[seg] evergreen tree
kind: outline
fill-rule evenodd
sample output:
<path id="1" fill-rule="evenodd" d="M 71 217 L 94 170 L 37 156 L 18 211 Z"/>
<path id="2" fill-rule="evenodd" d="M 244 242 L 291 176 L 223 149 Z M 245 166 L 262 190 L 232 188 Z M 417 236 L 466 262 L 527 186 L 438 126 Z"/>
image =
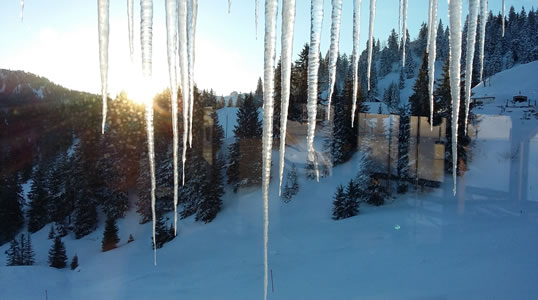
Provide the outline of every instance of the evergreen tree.
<path id="1" fill-rule="evenodd" d="M 163 217 L 162 214 L 158 213 L 157 216 L 155 226 L 155 244 L 157 249 L 162 248 L 163 245 L 170 240 L 170 237 L 169 232 L 164 223 Z M 152 244 L 153 246 L 153 242 L 152 240 Z"/>
<path id="2" fill-rule="evenodd" d="M 302 120 L 302 108 L 307 102 L 308 78 L 308 65 L 309 45 L 306 43 L 300 53 L 298 58 L 295 62 L 292 68 L 290 100 L 289 112 L 288 116 L 290 120 L 298 121 Z"/>
<path id="3" fill-rule="evenodd" d="M 70 167 L 69 160 L 66 153 L 62 153 L 57 157 L 56 162 L 49 173 L 48 187 L 49 191 L 49 198 L 50 200 L 48 213 L 51 221 L 56 222 L 58 227 L 65 228 L 66 226 L 67 219 L 73 211 L 73 206 L 67 192 L 74 193 L 74 191 L 69 191 L 69 185 L 73 180 L 70 175 Z M 62 232 L 66 230 L 62 230 Z"/>
<path id="4" fill-rule="evenodd" d="M 130 243 L 134 241 L 134 238 L 131 233 L 128 238 L 127 244 L 128 243 Z"/>
<path id="5" fill-rule="evenodd" d="M 314 180 L 317 178 L 316 174 L 316 170 L 314 162 L 311 160 L 307 159 L 305 167 L 305 171 L 306 177 L 308 180 Z"/>
<path id="6" fill-rule="evenodd" d="M 6 252 L 7 256 L 7 266 L 14 266 L 21 265 L 21 251 L 20 246 L 17 240 L 16 239 L 12 239 L 10 243 L 10 247 L 9 248 Z"/>
<path id="7" fill-rule="evenodd" d="M 343 219 L 345 214 L 345 207 L 346 197 L 343 186 L 339 184 L 335 193 L 333 201 L 333 211 L 332 215 L 335 220 Z"/>
<path id="8" fill-rule="evenodd" d="M 235 191 L 239 186 L 258 184 L 261 182 L 261 139 L 262 132 L 261 127 L 261 122 L 258 117 L 258 112 L 253 102 L 253 95 L 247 95 L 243 104 L 239 109 L 237 116 L 237 124 L 234 129 L 235 141 L 229 147 L 229 162 L 227 171 L 228 179 L 228 183 L 233 185 Z"/>
<path id="9" fill-rule="evenodd" d="M 65 267 L 67 262 L 67 258 L 65 246 L 60 237 L 57 236 L 54 241 L 53 245 L 49 251 L 49 266 L 56 268 L 61 269 Z"/>
<path id="10" fill-rule="evenodd" d="M 411 114 L 414 116 L 430 116 L 429 103 L 429 91 L 428 84 L 429 86 L 428 71 L 428 56 L 426 52 L 424 52 L 422 58 L 422 64 L 420 68 L 418 77 L 413 88 L 414 93 L 410 96 L 409 101 L 411 105 Z"/>
<path id="11" fill-rule="evenodd" d="M 78 256 L 75 254 L 72 259 L 71 264 L 70 263 L 71 270 L 75 270 L 79 265 L 78 260 Z"/>
<path id="12" fill-rule="evenodd" d="M 257 83 L 256 89 L 254 95 L 254 103 L 257 108 L 262 107 L 263 103 L 263 83 L 261 77 L 259 77 Z"/>
<path id="13" fill-rule="evenodd" d="M 445 146 L 445 171 L 451 173 L 453 164 L 452 159 L 452 100 L 450 90 L 450 81 L 448 59 L 443 68 L 443 76 L 440 83 L 436 88 L 435 93 L 436 105 L 439 109 L 439 117 L 444 117 L 446 120 L 446 136 L 447 142 Z M 466 165 L 467 161 L 467 148 L 470 143 L 470 138 L 465 133 L 465 119 L 464 115 L 465 109 L 465 105 L 460 105 L 460 109 L 458 123 L 458 146 L 457 150 L 458 154 L 457 174 L 461 175 L 463 170 L 460 168 Z M 464 83 L 462 80 L 460 87 L 460 95 L 461 99 L 464 99 Z M 472 111 L 473 105 L 471 104 L 469 115 L 471 121 L 473 117 Z"/>
<path id="14" fill-rule="evenodd" d="M 35 263 L 35 254 L 32 247 L 31 236 L 29 232 L 27 235 L 26 241 L 22 250 L 23 256 L 22 261 L 22 265 L 28 265 L 26 266 L 34 265 Z"/>
<path id="15" fill-rule="evenodd" d="M 120 240 L 118 236 L 118 229 L 116 225 L 116 221 L 112 216 L 108 216 L 105 225 L 105 229 L 103 234 L 102 245 L 102 251 L 105 252 L 109 250 L 115 249 L 117 246 L 117 244 Z"/>
<path id="16" fill-rule="evenodd" d="M 28 196 L 31 201 L 30 206 L 28 212 L 28 230 L 33 233 L 39 230 L 46 224 L 49 222 L 48 211 L 49 200 L 48 197 L 48 192 L 46 188 L 46 173 L 44 169 L 43 171 L 43 166 L 39 166 L 37 170 L 32 177 L 33 180 L 30 192 Z"/>
<path id="17" fill-rule="evenodd" d="M 212 163 L 209 167 L 207 179 L 207 186 L 203 188 L 204 196 L 199 203 L 198 210 L 195 219 L 197 221 L 201 221 L 205 223 L 209 223 L 214 219 L 221 208 L 222 202 L 221 198 L 224 194 L 224 179 L 223 175 L 224 163 L 224 159 L 218 154 L 221 148 L 224 135 L 223 129 L 219 122 L 217 113 L 213 112 L 212 116 L 213 123 L 211 140 L 212 148 Z"/>
<path id="18" fill-rule="evenodd" d="M 384 204 L 384 191 L 380 184 L 379 180 L 376 178 L 372 178 L 371 182 L 366 191 L 366 196 L 365 194 L 366 200 L 367 202 L 372 205 L 379 206 Z"/>
<path id="19" fill-rule="evenodd" d="M 407 180 L 409 177 L 409 151 L 410 129 L 410 125 L 409 106 L 400 107 L 399 116 L 398 146 L 398 153 L 397 170 L 398 180 L 397 193 L 405 193 L 408 187 L 407 184 Z"/>
<path id="20" fill-rule="evenodd" d="M 282 74 L 282 64 L 280 58 L 275 69 L 274 80 L 274 87 L 273 108 L 274 106 L 273 115 L 273 139 L 280 139 L 280 118 L 281 114 L 282 88 L 281 78 Z"/>
<path id="21" fill-rule="evenodd" d="M 51 224 L 48 236 L 48 239 L 52 239 L 51 240 L 55 238 L 56 234 L 54 227 L 55 226 Z"/>
<path id="22" fill-rule="evenodd" d="M 70 176 L 77 179 L 70 183 L 69 189 L 70 189 L 69 196 L 74 198 L 70 201 L 74 201 L 74 217 L 73 232 L 75 233 L 75 237 L 78 239 L 94 231 L 97 226 L 97 213 L 94 189 L 90 185 L 90 177 L 93 176 L 86 172 L 85 161 L 83 154 L 82 146 L 77 146 L 72 157 Z"/>
<path id="23" fill-rule="evenodd" d="M 299 187 L 297 173 L 297 169 L 295 164 L 292 164 L 291 170 L 287 173 L 286 181 L 286 185 L 285 185 L 283 194 L 284 200 L 286 203 L 290 201 L 292 197 L 298 193 Z"/>
<path id="24" fill-rule="evenodd" d="M 0 174 L 0 245 L 1 245 L 13 239 L 24 223 L 24 218 L 22 210 L 22 202 L 23 204 L 22 191 L 18 174 L 12 173 L 13 174 L 6 175 Z"/>
<path id="25" fill-rule="evenodd" d="M 334 114 L 331 139 L 329 141 L 329 147 L 333 165 L 337 165 L 345 162 L 349 160 L 355 152 L 357 147 L 357 130 L 351 127 L 351 110 L 353 98 L 353 85 L 352 74 L 349 73 L 345 83 L 343 93 L 341 97 L 335 97 L 334 102 Z M 357 105 L 355 120 L 358 123 L 358 113 L 365 111 L 361 90 L 359 88 L 356 101 Z"/>

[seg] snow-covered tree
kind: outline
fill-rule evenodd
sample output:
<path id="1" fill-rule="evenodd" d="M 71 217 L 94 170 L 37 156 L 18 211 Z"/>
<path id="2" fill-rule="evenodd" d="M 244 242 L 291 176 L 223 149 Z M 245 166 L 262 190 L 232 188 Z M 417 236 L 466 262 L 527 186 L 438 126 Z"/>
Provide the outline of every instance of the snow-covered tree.
<path id="1" fill-rule="evenodd" d="M 22 251 L 22 265 L 30 266 L 35 264 L 35 254 L 32 246 L 31 235 L 29 232 L 26 237 L 26 240 L 23 246 Z M 23 237 L 23 235 L 21 235 L 21 240 Z"/>
<path id="2" fill-rule="evenodd" d="M 78 260 L 78 256 L 75 254 L 73 257 L 71 262 L 70 265 L 71 270 L 75 270 L 79 265 Z"/>
<path id="3" fill-rule="evenodd" d="M 286 179 L 286 183 L 282 195 L 284 199 L 284 202 L 289 202 L 293 196 L 294 196 L 298 193 L 299 187 L 297 173 L 297 169 L 295 164 L 292 164 L 291 169 L 287 174 Z"/>
<path id="4" fill-rule="evenodd" d="M 20 246 L 17 240 L 18 239 L 12 239 L 10 243 L 9 249 L 6 251 L 7 257 L 6 262 L 7 260 L 7 266 L 14 266 L 21 265 L 22 263 Z"/>

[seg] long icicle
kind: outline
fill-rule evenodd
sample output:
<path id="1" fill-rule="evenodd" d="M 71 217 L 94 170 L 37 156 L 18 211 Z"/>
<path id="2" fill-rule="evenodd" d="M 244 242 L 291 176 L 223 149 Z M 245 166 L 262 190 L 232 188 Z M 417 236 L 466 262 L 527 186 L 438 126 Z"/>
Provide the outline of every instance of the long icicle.
<path id="1" fill-rule="evenodd" d="M 502 7 L 503 13 L 502 28 L 503 28 L 502 33 L 503 38 L 504 36 L 504 19 L 506 11 L 506 7 L 504 5 L 504 0 L 503 1 L 503 9 Z"/>
<path id="2" fill-rule="evenodd" d="M 403 21 L 402 27 L 403 25 L 402 32 L 402 67 L 405 67 L 406 53 L 407 32 L 407 16 L 408 4 L 408 0 L 403 0 L 403 11 L 402 9 L 403 18 L 402 23 Z"/>
<path id="3" fill-rule="evenodd" d="M 232 0 L 228 0 L 228 14 L 232 13 L 231 12 Z"/>
<path id="4" fill-rule="evenodd" d="M 427 40 L 426 49 L 426 53 L 429 53 L 430 48 L 430 44 L 432 25 L 432 18 L 433 0 L 429 0 L 428 3 L 428 21 L 427 25 L 428 27 Z"/>
<path id="5" fill-rule="evenodd" d="M 255 31 L 256 41 L 258 38 L 258 26 L 259 8 L 259 0 L 255 0 Z"/>
<path id="6" fill-rule="evenodd" d="M 102 106 L 102 134 L 104 134 L 105 126 L 106 122 L 107 108 L 108 80 L 108 62 L 109 28 L 109 0 L 98 0 L 98 21 L 99 43 L 99 48 L 100 70 L 101 80 Z"/>
<path id="7" fill-rule="evenodd" d="M 127 6 L 128 26 L 129 46 L 131 63 L 134 62 L 134 4 L 134 0 L 127 0 Z"/>
<path id="8" fill-rule="evenodd" d="M 311 27 L 310 42 L 308 58 L 308 95 L 307 99 L 308 121 L 307 138 L 308 160 L 314 163 L 317 181 L 319 181 L 319 173 L 314 145 L 315 131 L 316 127 L 317 111 L 318 80 L 320 44 L 323 15 L 323 0 L 312 0 L 311 5 Z"/>
<path id="9" fill-rule="evenodd" d="M 23 22 L 24 16 L 24 0 L 22 0 L 20 1 L 21 7 L 21 12 L 20 16 L 21 22 Z"/>
<path id="10" fill-rule="evenodd" d="M 430 130 L 433 130 L 433 125 L 434 103 L 433 93 L 435 78 L 435 72 L 436 50 L 437 26 L 437 20 L 438 0 L 431 0 L 432 4 L 432 16 L 431 27 L 429 41 L 430 39 L 428 54 L 428 69 L 429 89 L 430 111 Z"/>
<path id="11" fill-rule="evenodd" d="M 174 208 L 174 235 L 177 235 L 177 215 L 178 193 L 178 179 L 179 177 L 178 170 L 178 110 L 177 101 L 178 97 L 177 93 L 178 89 L 177 84 L 177 70 L 176 66 L 177 60 L 177 9 L 178 9 L 177 0 L 165 0 L 166 19 L 167 41 L 167 48 L 168 66 L 170 86 L 172 117 L 173 141 L 173 150 L 174 194 L 173 198 Z"/>
<path id="12" fill-rule="evenodd" d="M 179 0 L 178 11 L 178 37 L 179 59 L 180 72 L 183 110 L 183 132 L 182 165 L 182 185 L 185 185 L 185 172 L 186 154 L 188 137 L 189 127 L 189 103 L 188 99 L 189 93 L 188 68 L 188 61 L 187 30 L 187 0 Z"/>
<path id="13" fill-rule="evenodd" d="M 484 58 L 485 40 L 485 36 L 487 17 L 488 4 L 487 0 L 480 0 L 480 33 L 479 48 L 480 70 L 480 76 L 479 81 L 483 81 L 483 68 Z"/>
<path id="14" fill-rule="evenodd" d="M 398 50 L 400 50 L 400 47 L 402 43 L 402 37 L 401 39 L 402 33 L 402 0 L 398 0 Z"/>
<path id="15" fill-rule="evenodd" d="M 351 115 L 351 126 L 354 127 L 354 121 L 356 108 L 357 104 L 358 84 L 358 66 L 359 58 L 360 36 L 360 12 L 361 0 L 354 0 L 353 25 L 353 39 L 352 62 L 353 88 L 352 114 Z"/>
<path id="16" fill-rule="evenodd" d="M 193 118 L 194 96 L 194 74 L 195 52 L 195 37 L 197 14 L 198 0 L 187 0 L 187 36 L 188 58 L 188 65 L 189 97 L 188 95 L 189 103 L 189 147 L 192 147 L 192 124 Z"/>
<path id="17" fill-rule="evenodd" d="M 371 85 L 370 82 L 371 66 L 372 62 L 373 48 L 373 43 L 374 25 L 375 21 L 376 5 L 376 0 L 370 0 L 370 11 L 369 30 L 368 51 L 368 60 L 367 71 L 368 93 L 370 90 Z M 404 2 L 406 1 L 408 0 L 404 0 Z"/>
<path id="18" fill-rule="evenodd" d="M 281 194 L 281 190 L 283 178 L 285 151 L 285 146 L 287 127 L 287 122 L 290 94 L 290 85 L 292 61 L 293 45 L 295 18 L 296 4 L 296 0 L 283 0 L 282 15 L 282 27 L 281 44 L 282 49 L 281 54 L 282 58 L 281 67 L 282 65 L 281 80 L 281 95 L 282 99 L 281 104 L 281 115 L 280 120 L 281 124 L 280 129 L 280 150 L 279 179 L 279 197 Z"/>
<path id="19" fill-rule="evenodd" d="M 152 0 L 141 0 L 140 4 L 141 8 L 141 31 L 140 36 L 141 42 L 142 64 L 142 69 L 144 77 L 147 81 L 151 81 L 152 73 L 152 36 L 153 14 L 153 5 Z M 156 237 L 155 228 L 156 222 L 155 199 L 155 191 L 156 187 L 155 176 L 155 165 L 154 142 L 153 113 L 153 101 L 149 99 L 146 99 L 145 110 L 146 124 L 148 147 L 148 154 L 151 178 L 151 201 L 152 219 L 153 221 L 152 228 L 154 255 L 154 265 L 156 265 Z"/>
<path id="20" fill-rule="evenodd" d="M 470 104 L 472 76 L 473 70 L 473 62 L 475 51 L 477 24 L 478 11 L 479 5 L 478 0 L 469 0 L 468 27 L 466 53 L 465 85 L 465 127 L 465 134 L 467 134 L 467 128 L 469 112 Z"/>
<path id="21" fill-rule="evenodd" d="M 452 167 L 454 185 L 453 190 L 454 196 L 456 193 L 457 181 L 457 154 L 458 122 L 460 103 L 460 72 L 461 50 L 462 41 L 461 24 L 462 4 L 462 0 L 449 0 L 449 13 L 450 31 L 449 35 L 450 51 L 450 66 L 449 70 L 450 76 L 450 83 L 452 103 L 452 157 L 453 169 Z"/>
<path id="22" fill-rule="evenodd" d="M 265 11 L 264 64 L 263 116 L 262 159 L 263 166 L 262 176 L 263 198 L 264 222 L 264 300 L 267 300 L 268 282 L 268 246 L 269 224 L 269 214 L 268 199 L 271 163 L 271 157 L 273 134 L 273 118 L 274 76 L 275 70 L 274 70 L 276 51 L 276 30 L 277 10 L 278 0 L 266 0 L 265 5 Z"/>
<path id="23" fill-rule="evenodd" d="M 331 120 L 330 119 L 331 102 L 334 89 L 334 85 L 336 80 L 336 65 L 338 57 L 339 47 L 340 32 L 340 28 L 342 8 L 342 0 L 332 0 L 331 33 L 331 40 L 329 56 L 329 74 L 328 99 L 327 116 L 327 120 Z"/>

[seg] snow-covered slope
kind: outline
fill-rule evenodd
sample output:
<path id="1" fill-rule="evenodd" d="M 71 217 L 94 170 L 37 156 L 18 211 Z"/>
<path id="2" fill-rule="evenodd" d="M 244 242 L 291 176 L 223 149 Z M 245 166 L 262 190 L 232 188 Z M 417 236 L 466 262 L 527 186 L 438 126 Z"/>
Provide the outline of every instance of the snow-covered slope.
<path id="1" fill-rule="evenodd" d="M 278 198 L 277 162 L 273 164 L 270 200 L 269 268 L 272 274 L 269 290 L 269 299 L 533 299 L 538 293 L 538 239 L 538 199 L 533 196 L 517 201 L 507 193 L 501 193 L 494 199 L 477 193 L 488 188 L 494 193 L 508 178 L 495 175 L 506 171 L 506 165 L 487 159 L 498 155 L 488 143 L 476 142 L 468 172 L 460 178 L 458 195 L 453 197 L 450 175 L 439 189 L 424 192 L 416 191 L 391 199 L 382 207 L 361 206 L 360 216 L 338 221 L 331 220 L 332 197 L 338 184 L 345 184 L 358 172 L 359 153 L 350 162 L 334 168 L 331 176 L 319 182 L 307 181 L 299 163 L 304 160 L 305 144 L 299 137 L 286 154 L 286 165 L 296 161 L 299 167 L 299 194 L 287 205 Z M 38 264 L 32 267 L 5 267 L 0 259 L 0 299 L 44 299 L 46 293 L 50 299 L 260 299 L 263 295 L 263 232 L 261 190 L 257 188 L 245 188 L 236 193 L 227 190 L 222 211 L 211 224 L 196 223 L 192 218 L 179 222 L 179 236 L 158 251 L 158 264 L 154 267 L 151 244 L 151 223 L 139 225 L 136 213 L 132 210 L 118 224 L 121 241 L 118 249 L 104 253 L 100 252 L 103 224 L 93 233 L 79 240 L 69 236 L 64 239 L 69 257 L 78 254 L 80 267 L 77 271 L 47 268 L 47 252 L 53 242 L 47 239 L 48 226 L 32 236 Z M 491 139 L 490 131 L 509 133 L 512 123 L 494 122 L 495 126 L 487 122 L 478 123 L 478 141 Z M 223 125 L 227 114 L 229 130 L 234 127 L 237 108 L 219 109 L 219 119 Z M 535 138 L 530 151 L 529 164 L 537 164 L 538 146 Z M 505 149 L 510 140 L 506 139 L 497 149 Z M 135 242 L 125 244 L 130 233 L 134 236 Z M 483 189 L 478 191 L 468 188 L 477 185 Z M 529 173 L 527 178 L 536 178 L 537 174 Z M 0 254 L 7 249 L 5 245 L 0 248 Z"/>
<path id="2" fill-rule="evenodd" d="M 520 95 L 528 96 L 532 100 L 538 100 L 538 61 L 534 61 L 529 63 L 517 65 L 510 69 L 505 70 L 485 79 L 486 80 L 472 89 L 473 97 L 482 97 L 495 96 L 495 103 L 492 103 L 496 106 L 505 104 L 507 100 L 512 100 L 513 96 Z"/>

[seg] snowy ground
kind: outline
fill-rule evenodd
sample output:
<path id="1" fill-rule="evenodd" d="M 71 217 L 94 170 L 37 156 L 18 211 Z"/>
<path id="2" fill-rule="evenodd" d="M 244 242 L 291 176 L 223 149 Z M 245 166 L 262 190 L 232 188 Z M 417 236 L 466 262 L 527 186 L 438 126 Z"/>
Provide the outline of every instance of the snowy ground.
<path id="1" fill-rule="evenodd" d="M 333 175 L 318 182 L 306 180 L 300 170 L 300 192 L 288 205 L 278 199 L 277 162 L 273 163 L 270 206 L 269 264 L 274 280 L 270 284 L 269 299 L 536 299 L 538 291 L 538 198 L 536 181 L 538 161 L 538 139 L 526 129 L 538 128 L 538 120 L 520 120 L 518 111 L 511 115 L 482 117 L 468 172 L 459 179 L 457 196 L 452 196 L 452 183 L 449 175 L 440 189 L 415 192 L 412 188 L 408 194 L 392 199 L 383 207 L 361 206 L 360 216 L 336 222 L 331 219 L 331 204 L 336 185 L 345 183 L 356 174 L 359 154 L 350 162 L 333 169 Z M 81 268 L 76 271 L 47 268 L 47 252 L 53 241 L 47 240 L 48 226 L 32 236 L 37 257 L 37 267 L 4 267 L 5 263 L 0 260 L 0 299 L 45 299 L 45 290 L 49 299 L 259 299 L 263 297 L 263 232 L 261 190 L 252 187 L 235 194 L 229 189 L 225 195 L 223 210 L 211 224 L 194 223 L 192 218 L 180 222 L 178 237 L 158 251 L 158 265 L 154 267 L 151 245 L 151 224 L 139 225 L 136 213 L 132 210 L 119 223 L 121 243 L 118 249 L 101 254 L 102 223 L 97 231 L 80 240 L 69 237 L 64 239 L 70 259 L 76 252 Z M 510 153 L 514 137 L 519 145 L 529 141 L 527 199 L 516 198 L 510 192 L 510 173 L 514 165 Z M 286 163 L 301 162 L 304 152 L 300 143 L 288 149 Z M 233 127 L 229 109 L 219 111 L 219 117 L 229 116 L 229 129 Z M 135 241 L 126 245 L 128 234 L 133 234 Z M 523 122 L 516 127 L 514 121 Z"/>

